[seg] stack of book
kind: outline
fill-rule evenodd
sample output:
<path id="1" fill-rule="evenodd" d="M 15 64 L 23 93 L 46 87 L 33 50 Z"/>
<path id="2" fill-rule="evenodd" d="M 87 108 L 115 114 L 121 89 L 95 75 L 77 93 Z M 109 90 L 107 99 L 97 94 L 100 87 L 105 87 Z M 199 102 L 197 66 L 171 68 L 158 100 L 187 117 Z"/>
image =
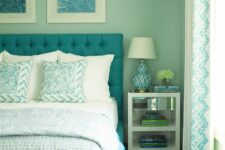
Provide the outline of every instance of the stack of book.
<path id="1" fill-rule="evenodd" d="M 168 124 L 168 120 L 166 120 L 165 116 L 161 115 L 160 113 L 152 112 L 148 112 L 142 117 L 141 122 L 141 126 L 151 126 L 149 127 L 154 126 L 167 126 Z"/>
<path id="2" fill-rule="evenodd" d="M 140 147 L 143 148 L 160 148 L 167 147 L 168 143 L 167 144 L 167 140 L 165 136 L 166 135 L 148 135 L 144 136 L 141 136 L 140 139 Z"/>

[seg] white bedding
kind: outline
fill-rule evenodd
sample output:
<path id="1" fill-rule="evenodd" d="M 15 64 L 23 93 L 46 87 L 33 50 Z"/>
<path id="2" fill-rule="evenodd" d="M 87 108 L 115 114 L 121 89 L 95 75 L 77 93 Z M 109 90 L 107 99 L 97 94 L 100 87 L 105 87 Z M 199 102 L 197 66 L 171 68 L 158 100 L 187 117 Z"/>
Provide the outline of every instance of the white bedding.
<path id="1" fill-rule="evenodd" d="M 12 109 L 35 108 L 60 108 L 73 109 L 85 111 L 102 114 L 106 115 L 112 122 L 115 128 L 117 127 L 118 120 L 117 111 L 117 104 L 115 99 L 111 98 L 110 99 L 104 100 L 88 101 L 85 103 L 42 103 L 39 101 L 30 101 L 30 103 L 0 103 L 0 109 Z"/>

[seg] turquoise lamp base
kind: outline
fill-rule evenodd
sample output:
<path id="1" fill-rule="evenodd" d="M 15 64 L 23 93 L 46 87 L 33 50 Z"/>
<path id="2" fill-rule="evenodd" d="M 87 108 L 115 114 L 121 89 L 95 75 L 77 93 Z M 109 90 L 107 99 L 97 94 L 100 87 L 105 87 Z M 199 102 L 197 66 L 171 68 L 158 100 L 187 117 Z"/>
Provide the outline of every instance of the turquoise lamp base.
<path id="1" fill-rule="evenodd" d="M 139 63 L 138 67 L 137 68 L 137 73 L 133 76 L 132 83 L 135 89 L 135 92 L 142 93 L 147 92 L 149 91 L 150 81 L 151 83 L 151 78 L 149 74 L 148 73 L 146 63 L 145 65 L 144 60 L 140 60 Z"/>

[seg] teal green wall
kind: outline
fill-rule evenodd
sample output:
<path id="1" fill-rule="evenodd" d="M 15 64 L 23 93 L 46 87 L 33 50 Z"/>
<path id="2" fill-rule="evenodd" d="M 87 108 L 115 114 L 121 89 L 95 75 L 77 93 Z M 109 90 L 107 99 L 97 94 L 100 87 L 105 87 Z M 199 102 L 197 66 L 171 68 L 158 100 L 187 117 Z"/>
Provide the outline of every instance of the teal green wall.
<path id="1" fill-rule="evenodd" d="M 184 50 L 184 0 L 106 0 L 106 23 L 100 24 L 47 24 L 46 11 L 46 0 L 36 0 L 37 4 L 36 8 L 37 10 L 37 23 L 33 24 L 0 24 L 0 33 L 106 33 L 124 33 L 125 60 L 124 58 L 124 88 L 125 100 L 127 97 L 127 90 L 131 87 L 130 78 L 137 64 L 137 60 L 129 60 L 126 58 L 128 46 L 132 37 L 137 36 L 150 36 L 155 39 L 157 55 L 157 59 L 147 61 L 152 76 L 154 81 L 156 72 L 160 69 L 171 68 L 175 73 L 175 78 L 174 83 L 178 84 L 182 87 L 183 86 Z"/>

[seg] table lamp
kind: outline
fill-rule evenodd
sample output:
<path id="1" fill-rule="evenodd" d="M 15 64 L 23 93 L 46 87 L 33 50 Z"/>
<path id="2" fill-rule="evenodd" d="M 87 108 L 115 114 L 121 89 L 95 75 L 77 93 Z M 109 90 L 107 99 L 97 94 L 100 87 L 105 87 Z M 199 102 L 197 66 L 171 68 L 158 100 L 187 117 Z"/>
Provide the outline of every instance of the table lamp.
<path id="1" fill-rule="evenodd" d="M 155 59 L 156 57 L 154 43 L 152 38 L 150 37 L 134 37 L 136 38 L 132 38 L 128 54 L 128 58 L 130 58 L 139 59 L 139 63 L 138 65 L 136 74 L 133 75 L 132 79 L 132 83 L 135 89 L 135 92 L 147 92 L 149 88 L 151 81 L 151 77 L 147 70 L 147 66 L 144 62 L 145 59 Z"/>

